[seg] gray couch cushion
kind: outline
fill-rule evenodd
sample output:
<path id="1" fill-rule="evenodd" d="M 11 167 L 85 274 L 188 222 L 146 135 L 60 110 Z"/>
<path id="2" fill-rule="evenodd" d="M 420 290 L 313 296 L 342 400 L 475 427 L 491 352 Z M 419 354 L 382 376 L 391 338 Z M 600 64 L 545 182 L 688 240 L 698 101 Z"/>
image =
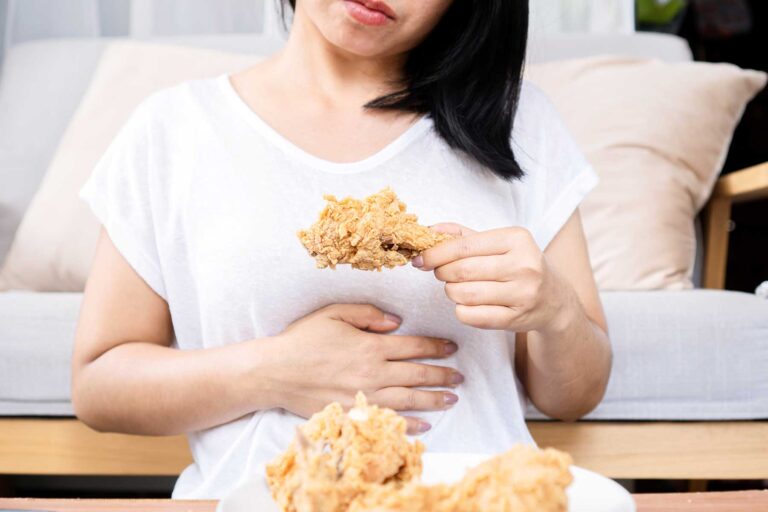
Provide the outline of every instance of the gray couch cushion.
<path id="1" fill-rule="evenodd" d="M 70 363 L 76 323 L 82 294 L 69 293 L 2 292 L 0 296 L 0 415 L 43 415 L 48 416 L 71 415 L 70 392 Z"/>
<path id="2" fill-rule="evenodd" d="M 669 62 L 685 62 L 693 60 L 693 54 L 687 41 L 674 35 L 657 33 L 638 32 L 630 34 L 616 33 L 568 33 L 539 35 L 532 32 L 529 48 L 528 62 L 540 62 L 580 58 L 604 54 L 620 55 L 641 58 L 660 59 Z"/>
<path id="3" fill-rule="evenodd" d="M 667 292 L 605 292 L 601 294 L 609 325 L 610 336 L 614 349 L 613 373 L 603 403 L 587 418 L 605 420 L 715 420 L 768 419 L 768 301 L 746 293 L 709 290 Z M 542 417 L 532 410 L 530 417 Z"/>
<path id="4" fill-rule="evenodd" d="M 606 292 L 602 294 L 614 348 L 614 369 L 605 400 L 588 418 L 606 420 L 688 420 L 767 419 L 768 412 L 768 301 L 744 293 L 704 290 L 675 292 Z M 75 326 L 81 295 L 72 293 L 0 292 L 0 415 L 71 415 L 69 399 L 70 359 Z M 542 417 L 531 409 L 529 417 Z"/>

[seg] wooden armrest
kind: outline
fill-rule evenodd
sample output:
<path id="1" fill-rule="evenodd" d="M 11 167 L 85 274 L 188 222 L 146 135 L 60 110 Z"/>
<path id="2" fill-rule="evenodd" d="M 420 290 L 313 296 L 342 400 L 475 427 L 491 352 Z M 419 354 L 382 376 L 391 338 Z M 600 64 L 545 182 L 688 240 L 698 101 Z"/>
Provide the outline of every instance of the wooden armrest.
<path id="1" fill-rule="evenodd" d="M 728 174 L 720 178 L 717 183 L 713 192 L 713 199 L 724 198 L 729 198 L 732 202 L 736 203 L 759 199 L 768 198 L 768 162 L 762 164 Z"/>
<path id="2" fill-rule="evenodd" d="M 732 204 L 754 200 L 768 198 L 768 162 L 728 174 L 718 180 L 705 213 L 706 224 L 704 272 L 703 284 L 705 288 L 723 289 L 725 283 L 725 273 L 727 261 L 729 227 Z"/>

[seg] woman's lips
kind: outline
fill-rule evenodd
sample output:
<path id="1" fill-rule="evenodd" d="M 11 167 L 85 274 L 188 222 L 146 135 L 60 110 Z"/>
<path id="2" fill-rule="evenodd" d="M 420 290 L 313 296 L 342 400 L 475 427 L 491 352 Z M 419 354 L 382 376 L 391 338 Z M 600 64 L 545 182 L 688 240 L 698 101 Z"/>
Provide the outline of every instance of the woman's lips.
<path id="1" fill-rule="evenodd" d="M 344 0 L 345 6 L 349 15 L 359 23 L 372 26 L 380 26 L 394 20 L 394 14 L 388 6 L 382 2 L 365 0 L 356 1 L 354 0 Z"/>

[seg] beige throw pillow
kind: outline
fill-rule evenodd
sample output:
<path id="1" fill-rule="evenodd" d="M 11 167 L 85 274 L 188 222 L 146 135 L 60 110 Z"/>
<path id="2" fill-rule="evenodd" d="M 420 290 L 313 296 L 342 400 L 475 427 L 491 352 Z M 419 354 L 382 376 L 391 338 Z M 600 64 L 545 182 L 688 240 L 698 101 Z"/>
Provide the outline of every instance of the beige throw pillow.
<path id="1" fill-rule="evenodd" d="M 0 274 L 0 289 L 24 289 L 42 291 L 82 291 L 89 271 L 99 230 L 99 223 L 88 206 L 76 196 L 97 162 L 135 107 L 151 93 L 186 80 L 212 77 L 246 68 L 259 60 L 259 56 L 230 54 L 214 51 L 135 42 L 119 42 L 111 45 L 105 50 L 89 87 L 62 138 L 46 174 L 19 227 Z"/>
<path id="2" fill-rule="evenodd" d="M 527 77 L 542 88 L 554 104 L 580 146 L 600 176 L 600 183 L 580 207 L 598 287 L 604 290 L 677 289 L 691 288 L 696 246 L 694 219 L 709 197 L 725 159 L 734 130 L 747 104 L 766 83 L 765 73 L 743 70 L 729 64 L 677 63 L 610 57 L 599 57 L 530 66 Z"/>
<path id="3" fill-rule="evenodd" d="M 603 180 L 582 206 L 582 211 L 598 285 L 603 289 L 689 288 L 694 252 L 693 218 L 708 196 L 724 158 L 734 128 L 747 101 L 765 84 L 765 75 L 725 65 L 679 64 L 612 58 L 597 58 L 530 66 L 528 75 L 550 96 Z M 136 43 L 117 43 L 107 50 L 89 89 L 66 132 L 42 184 L 23 219 L 0 276 L 0 287 L 37 290 L 83 290 L 98 232 L 98 222 L 77 194 L 90 172 L 134 107 L 151 92 L 187 79 L 212 76 L 246 67 L 258 59 L 252 56 L 232 55 L 205 50 Z"/>

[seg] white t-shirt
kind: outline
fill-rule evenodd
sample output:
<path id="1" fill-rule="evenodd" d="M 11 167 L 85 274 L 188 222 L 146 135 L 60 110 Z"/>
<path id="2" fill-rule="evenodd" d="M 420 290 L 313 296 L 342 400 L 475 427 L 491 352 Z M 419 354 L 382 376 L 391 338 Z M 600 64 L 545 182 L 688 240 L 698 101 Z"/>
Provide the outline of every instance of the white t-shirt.
<path id="1" fill-rule="evenodd" d="M 175 333 L 175 348 L 202 349 L 278 334 L 290 323 L 330 303 L 370 303 L 404 318 L 398 333 L 443 337 L 456 341 L 461 348 L 454 356 L 434 363 L 458 368 L 467 378 L 455 391 L 461 397 L 452 410 L 419 414 L 433 425 L 421 438 L 429 451 L 497 453 L 518 442 L 533 443 L 522 416 L 525 399 L 513 368 L 514 333 L 472 328 L 457 322 L 454 306 L 433 274 L 408 266 L 380 272 L 365 272 L 347 268 L 317 269 L 295 234 L 313 223 L 324 205 L 323 194 L 363 197 L 390 185 L 424 225 L 453 221 L 479 231 L 506 226 L 526 226 L 543 250 L 598 180 L 545 96 L 529 83 L 523 87 L 512 140 L 516 155 L 528 175 L 513 183 L 496 178 L 469 157 L 449 148 L 434 130 L 431 118 L 423 117 L 396 140 L 369 158 L 353 163 L 334 163 L 308 154 L 274 131 L 243 102 L 225 75 L 214 79 L 188 82 L 155 94 L 140 105 L 109 148 L 79 195 L 87 201 L 120 252 L 141 277 L 169 304 Z M 174 489 L 173 498 L 221 498 L 242 476 L 253 473 L 285 449 L 302 419 L 282 410 L 262 410 L 224 425 L 188 434 L 195 462 L 183 471 Z"/>

